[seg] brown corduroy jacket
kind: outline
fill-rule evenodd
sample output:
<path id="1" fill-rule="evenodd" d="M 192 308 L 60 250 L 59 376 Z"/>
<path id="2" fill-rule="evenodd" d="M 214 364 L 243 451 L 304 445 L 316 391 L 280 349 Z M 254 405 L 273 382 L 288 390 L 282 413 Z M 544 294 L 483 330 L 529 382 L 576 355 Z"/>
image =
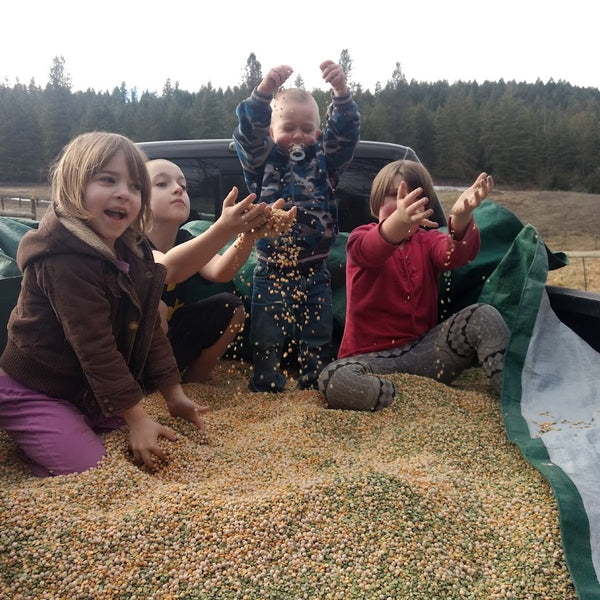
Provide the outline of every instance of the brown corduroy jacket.
<path id="1" fill-rule="evenodd" d="M 87 414 L 100 410 L 106 415 L 116 414 L 138 403 L 146 393 L 181 380 L 170 344 L 159 325 L 158 308 L 166 273 L 165 268 L 155 263 L 148 242 L 137 243 L 129 231 L 115 243 L 118 258 L 129 265 L 129 273 L 125 272 L 110 249 L 83 221 L 62 215 L 52 206 L 40 222 L 38 229 L 27 233 L 20 242 L 16 260 L 24 275 L 20 295 L 8 322 L 8 341 L 0 360 L 0 365 L 7 374 L 24 385 L 53 397 L 69 400 Z"/>

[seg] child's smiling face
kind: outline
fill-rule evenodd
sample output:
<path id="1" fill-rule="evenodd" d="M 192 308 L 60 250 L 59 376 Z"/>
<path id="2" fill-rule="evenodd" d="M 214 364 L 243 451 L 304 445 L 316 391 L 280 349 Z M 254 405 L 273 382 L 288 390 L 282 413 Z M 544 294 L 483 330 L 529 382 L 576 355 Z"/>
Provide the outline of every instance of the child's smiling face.
<path id="1" fill-rule="evenodd" d="M 272 115 L 270 132 L 273 139 L 277 145 L 284 149 L 288 149 L 292 145 L 310 146 L 316 140 L 319 133 L 319 116 L 317 104 L 313 102 L 302 102 L 288 99 L 279 101 L 274 108 Z"/>
<path id="2" fill-rule="evenodd" d="M 83 204 L 91 216 L 88 224 L 105 242 L 109 247 L 114 249 L 114 243 L 135 221 L 141 209 L 142 203 L 140 182 L 132 178 L 129 172 L 123 152 L 118 152 L 102 169 L 93 175 L 85 187 Z"/>

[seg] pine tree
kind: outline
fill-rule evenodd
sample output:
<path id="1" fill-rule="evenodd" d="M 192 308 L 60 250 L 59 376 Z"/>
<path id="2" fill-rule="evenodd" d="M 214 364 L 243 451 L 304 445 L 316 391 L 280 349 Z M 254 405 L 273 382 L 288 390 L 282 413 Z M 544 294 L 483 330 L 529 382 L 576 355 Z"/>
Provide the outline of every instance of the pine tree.
<path id="1" fill-rule="evenodd" d="M 54 57 L 49 76 L 49 81 L 43 93 L 43 100 L 41 106 L 41 116 L 40 120 L 43 134 L 44 162 L 49 165 L 56 157 L 64 145 L 69 141 L 79 124 L 73 121 L 74 114 L 71 109 L 71 81 L 65 67 L 65 61 L 62 56 Z"/>
<path id="2" fill-rule="evenodd" d="M 251 91 L 259 84 L 263 77 L 261 63 L 257 59 L 255 54 L 251 53 L 248 57 L 245 69 L 244 70 L 244 76 L 242 82 L 242 86 Z"/>
<path id="3" fill-rule="evenodd" d="M 349 90 L 354 91 L 354 86 L 352 80 L 352 74 L 353 62 L 347 49 L 341 51 L 339 63 L 343 70 L 347 86 Z"/>

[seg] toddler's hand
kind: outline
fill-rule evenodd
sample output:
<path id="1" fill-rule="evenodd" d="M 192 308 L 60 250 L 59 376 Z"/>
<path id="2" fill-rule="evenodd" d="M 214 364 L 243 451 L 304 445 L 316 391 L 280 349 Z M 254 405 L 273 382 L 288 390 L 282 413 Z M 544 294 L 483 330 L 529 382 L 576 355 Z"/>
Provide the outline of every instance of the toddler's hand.
<path id="1" fill-rule="evenodd" d="M 320 64 L 323 79 L 333 87 L 334 95 L 338 96 L 346 94 L 348 90 L 347 89 L 343 68 L 339 65 L 330 60 L 327 60 Z"/>
<path id="2" fill-rule="evenodd" d="M 285 82 L 289 78 L 293 72 L 293 69 L 288 65 L 280 65 L 270 69 L 270 70 L 257 87 L 257 91 L 266 95 L 273 95 Z"/>

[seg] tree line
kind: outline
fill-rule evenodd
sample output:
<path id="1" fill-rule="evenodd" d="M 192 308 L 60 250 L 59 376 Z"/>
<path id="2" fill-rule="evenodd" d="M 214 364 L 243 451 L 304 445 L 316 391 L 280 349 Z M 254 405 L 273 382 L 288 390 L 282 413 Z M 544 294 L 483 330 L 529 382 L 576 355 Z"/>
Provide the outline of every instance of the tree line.
<path id="1" fill-rule="evenodd" d="M 352 62 L 345 49 L 339 58 L 362 116 L 361 139 L 400 143 L 412 147 L 438 183 L 457 184 L 471 181 L 478 172 L 485 170 L 504 186 L 539 189 L 583 191 L 600 194 L 600 89 L 574 86 L 565 81 L 528 83 L 511 81 L 459 82 L 450 84 L 446 81 L 429 83 L 406 79 L 398 62 L 389 81 L 370 90 L 352 82 Z M 234 109 L 262 78 L 261 65 L 254 54 L 250 53 L 241 82 L 225 89 L 212 87 L 210 83 L 195 91 L 186 91 L 167 79 L 161 93 L 128 89 L 124 82 L 111 92 L 73 91 L 63 57 L 54 58 L 47 83 L 43 88 L 35 83 L 0 84 L 0 181 L 8 183 L 46 182 L 49 166 L 65 143 L 78 133 L 94 130 L 121 132 L 135 141 L 199 138 L 229 138 L 237 122 Z M 324 115 L 330 97 L 328 92 L 317 89 L 312 91 Z M 305 87 L 299 76 L 293 84 Z"/>

